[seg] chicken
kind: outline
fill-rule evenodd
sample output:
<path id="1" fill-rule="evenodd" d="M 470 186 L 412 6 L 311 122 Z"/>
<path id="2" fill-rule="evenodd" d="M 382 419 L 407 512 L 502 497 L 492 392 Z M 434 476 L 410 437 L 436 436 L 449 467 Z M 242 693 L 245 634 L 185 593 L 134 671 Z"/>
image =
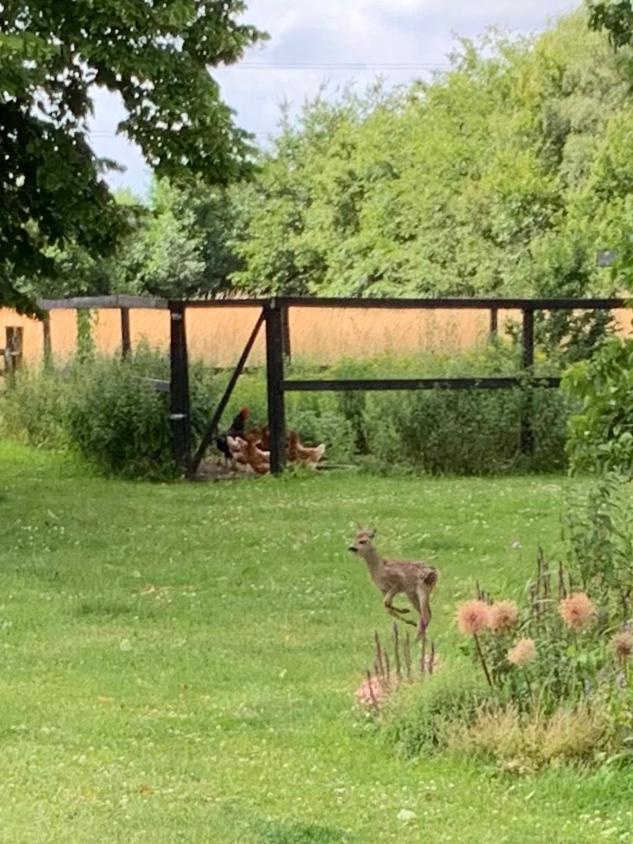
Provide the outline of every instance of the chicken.
<path id="1" fill-rule="evenodd" d="M 315 447 L 307 447 L 300 442 L 299 436 L 296 431 L 290 430 L 288 433 L 288 440 L 287 455 L 290 462 L 297 462 L 307 467 L 316 469 L 318 464 L 324 456 L 326 448 L 325 443 Z"/>
<path id="2" fill-rule="evenodd" d="M 227 447 L 230 455 L 230 459 L 235 469 L 247 472 L 251 470 L 247 459 L 246 450 L 247 444 L 245 440 L 239 437 L 234 438 L 229 435 L 226 436 Z"/>
<path id="3" fill-rule="evenodd" d="M 270 443 L 269 428 L 266 424 L 261 430 L 260 440 L 259 447 L 264 451 L 268 451 L 270 447 Z"/>
<path id="4" fill-rule="evenodd" d="M 226 460 L 232 462 L 235 458 L 229 445 L 229 439 L 244 438 L 246 420 L 248 419 L 250 412 L 248 408 L 244 407 L 239 412 L 232 422 L 230 427 L 227 432 L 219 435 L 216 440 L 216 446 Z"/>
<path id="5" fill-rule="evenodd" d="M 262 475 L 267 474 L 270 470 L 270 452 L 261 450 L 257 445 L 259 438 L 256 433 L 252 433 L 246 436 L 245 443 L 245 447 L 243 451 L 247 463 L 256 473 Z"/>

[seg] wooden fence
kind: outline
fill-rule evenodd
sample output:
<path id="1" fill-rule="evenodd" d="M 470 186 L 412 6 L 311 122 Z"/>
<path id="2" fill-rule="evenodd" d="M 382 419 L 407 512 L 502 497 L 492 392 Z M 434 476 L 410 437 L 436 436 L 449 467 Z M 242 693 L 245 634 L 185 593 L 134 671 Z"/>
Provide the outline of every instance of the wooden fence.
<path id="1" fill-rule="evenodd" d="M 531 394 L 535 387 L 556 388 L 560 387 L 560 378 L 539 378 L 534 375 L 534 318 L 536 312 L 577 311 L 613 311 L 628 308 L 624 299 L 437 298 L 433 299 L 282 298 L 172 301 L 154 298 L 119 296 L 42 300 L 39 307 L 47 314 L 56 309 L 77 310 L 116 309 L 120 315 L 120 346 L 123 357 L 128 356 L 132 347 L 129 312 L 134 309 L 158 309 L 169 313 L 170 337 L 170 381 L 159 385 L 170 391 L 170 418 L 174 456 L 186 477 L 193 477 L 217 431 L 224 411 L 240 376 L 243 372 L 262 328 L 265 328 L 265 355 L 267 378 L 268 423 L 270 431 L 270 461 L 272 474 L 280 474 L 284 471 L 286 434 L 285 394 L 291 392 L 409 390 L 449 389 L 454 390 L 502 390 L 520 388 L 526 393 L 521 424 L 521 448 L 524 454 L 532 453 L 534 445 L 531 417 Z M 285 370 L 290 351 L 292 309 L 324 309 L 448 311 L 486 311 L 489 315 L 489 333 L 497 334 L 499 312 L 513 311 L 521 314 L 522 370 L 520 376 L 433 378 L 329 379 L 287 379 Z M 189 354 L 187 336 L 187 315 L 206 309 L 237 309 L 253 309 L 258 316 L 220 402 L 210 421 L 196 452 L 192 454 L 189 384 Z M 45 318 L 42 325 L 45 358 L 51 353 L 50 322 Z"/>

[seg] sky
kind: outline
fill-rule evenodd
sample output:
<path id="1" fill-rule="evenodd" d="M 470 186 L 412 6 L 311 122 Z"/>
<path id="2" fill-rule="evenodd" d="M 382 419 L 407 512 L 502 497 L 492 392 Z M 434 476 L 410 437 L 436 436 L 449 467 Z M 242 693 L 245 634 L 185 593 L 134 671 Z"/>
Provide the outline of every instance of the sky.
<path id="1" fill-rule="evenodd" d="M 366 0 L 249 0 L 244 20 L 269 33 L 270 40 L 250 50 L 240 65 L 214 70 L 213 74 L 220 84 L 223 98 L 235 111 L 237 124 L 254 134 L 261 145 L 276 131 L 281 103 L 288 102 L 294 110 L 318 92 L 325 82 L 331 95 L 350 82 L 364 88 L 379 76 L 389 85 L 402 84 L 417 78 L 427 78 L 433 69 L 445 67 L 457 36 L 474 37 L 492 25 L 517 33 L 532 33 L 543 29 L 549 21 L 578 7 L 577 0 Z M 95 113 L 91 128 L 92 143 L 97 154 L 116 160 L 125 168 L 124 173 L 112 173 L 107 179 L 113 187 L 128 187 L 141 196 L 146 194 L 152 177 L 138 150 L 115 131 L 124 114 L 122 103 L 109 94 L 98 90 L 95 100 Z"/>

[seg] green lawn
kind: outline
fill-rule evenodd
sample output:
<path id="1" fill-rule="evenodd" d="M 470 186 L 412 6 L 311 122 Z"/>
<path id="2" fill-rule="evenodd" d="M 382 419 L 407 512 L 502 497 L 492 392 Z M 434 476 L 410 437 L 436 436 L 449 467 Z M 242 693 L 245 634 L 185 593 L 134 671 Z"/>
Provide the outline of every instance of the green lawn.
<path id="1" fill-rule="evenodd" d="M 590 776 L 563 770 L 536 777 L 512 778 L 487 765 L 439 758 L 408 762 L 393 755 L 354 713 L 353 692 L 370 657 L 373 629 L 389 630 L 389 622 L 360 562 L 344 551 L 357 519 L 376 523 L 384 552 L 432 557 L 443 576 L 434 602 L 434 634 L 445 663 L 456 645 L 450 622 L 455 601 L 471 593 L 477 577 L 499 594 L 515 592 L 528 577 L 539 541 L 553 557 L 560 548 L 559 516 L 567 482 L 556 478 L 434 480 L 331 476 L 199 485 L 144 485 L 97 479 L 64 458 L 0 443 L 0 842 L 260 842 L 268 844 L 351 842 L 569 842 L 633 841 L 633 781 L 611 769 Z M 417 816 L 407 825 L 397 818 L 403 808 Z"/>

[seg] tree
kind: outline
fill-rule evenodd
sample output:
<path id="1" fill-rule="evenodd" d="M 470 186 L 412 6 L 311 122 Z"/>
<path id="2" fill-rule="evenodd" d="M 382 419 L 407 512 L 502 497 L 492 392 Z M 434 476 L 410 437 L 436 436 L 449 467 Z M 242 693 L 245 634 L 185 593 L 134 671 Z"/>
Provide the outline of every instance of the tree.
<path id="1" fill-rule="evenodd" d="M 629 195 L 625 138 L 632 114 L 629 82 L 605 35 L 588 30 L 586 15 L 573 14 L 534 39 L 509 39 L 492 34 L 477 42 L 462 42 L 449 72 L 391 93 L 374 90 L 363 96 L 348 91 L 335 103 L 320 97 L 305 108 L 295 123 L 286 122 L 271 152 L 262 158 L 261 169 L 244 206 L 237 249 L 246 266 L 235 278 L 246 289 L 256 292 L 344 295 L 509 295 L 578 296 L 611 292 L 612 278 L 596 267 L 596 250 L 609 246 L 610 236 Z M 568 328 L 567 320 L 556 327 L 557 337 Z"/>
<path id="2" fill-rule="evenodd" d="M 140 293 L 147 293 L 172 298 L 211 295 L 226 292 L 231 289 L 230 275 L 242 266 L 230 245 L 235 223 L 235 212 L 226 188 L 206 186 L 200 183 L 185 187 L 177 187 L 164 180 L 154 184 L 151 195 L 149 212 L 141 229 L 123 260 L 125 280 L 120 276 L 113 283 L 120 288 L 122 284 Z"/>
<path id="3" fill-rule="evenodd" d="M 32 280 L 55 272 L 56 265 L 49 249 L 73 244 L 93 255 L 108 254 L 129 228 L 129 213 L 115 202 L 103 179 L 104 170 L 113 163 L 97 159 L 87 140 L 87 121 L 91 114 L 93 90 L 98 86 L 120 95 L 129 114 L 119 129 L 138 145 L 155 173 L 177 182 L 197 177 L 209 184 L 227 184 L 248 172 L 253 151 L 247 135 L 234 126 L 231 110 L 221 101 L 218 87 L 207 67 L 239 60 L 245 48 L 263 36 L 252 27 L 237 21 L 245 6 L 241 0 L 98 0 L 75 0 L 71 3 L 42 0 L 5 0 L 0 6 L 0 303 L 30 309 L 33 301 L 17 284 L 21 277 Z"/>

